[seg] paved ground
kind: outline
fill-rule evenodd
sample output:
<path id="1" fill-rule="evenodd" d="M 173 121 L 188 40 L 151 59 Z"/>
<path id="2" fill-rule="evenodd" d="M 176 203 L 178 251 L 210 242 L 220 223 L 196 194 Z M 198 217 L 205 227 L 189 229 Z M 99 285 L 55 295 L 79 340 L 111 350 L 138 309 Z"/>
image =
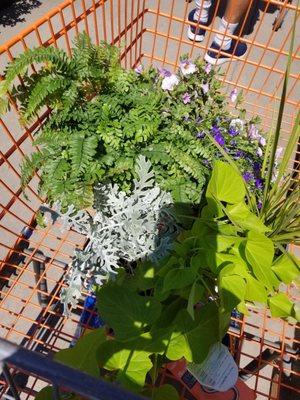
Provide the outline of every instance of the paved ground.
<path id="1" fill-rule="evenodd" d="M 288 43 L 285 39 L 292 23 L 293 15 L 289 12 L 283 28 L 275 33 L 271 31 L 274 15 L 271 11 L 265 14 L 261 8 L 253 27 L 245 37 L 253 44 L 246 62 L 236 62 L 222 68 L 226 80 L 232 87 L 237 83 L 243 86 L 249 114 L 261 114 L 265 128 L 271 125 L 274 101 L 269 98 L 277 94 L 287 58 L 278 52 L 288 49 Z M 145 54 L 142 60 L 146 64 L 153 53 L 153 63 L 161 65 L 165 58 L 167 67 L 177 61 L 179 55 L 188 51 L 195 57 L 203 54 L 212 36 L 208 34 L 202 45 L 193 45 L 185 39 L 187 24 L 183 24 L 182 17 L 193 7 L 182 0 L 176 0 L 174 3 L 170 0 L 149 0 L 145 2 L 151 11 L 145 16 L 144 25 L 148 29 L 140 43 L 131 51 L 128 59 L 131 64 L 135 61 L 139 53 L 139 44 L 141 52 Z M 37 318 L 36 332 L 31 334 L 30 347 L 35 347 L 39 342 L 43 330 L 48 331 L 50 337 L 47 343 L 47 349 L 65 347 L 70 339 L 67 332 L 72 332 L 78 318 L 75 314 L 72 321 L 65 320 L 57 322 L 58 327 L 54 330 L 51 325 L 47 326 L 44 321 L 45 313 L 38 306 L 32 266 L 12 278 L 8 298 L 1 303 L 1 313 L 0 334 L 19 343 Z M 18 0 L 15 5 L 0 14 L 0 45 L 17 35 L 25 28 L 36 21 L 50 9 L 60 4 L 62 0 Z M 37 246 L 49 256 L 67 262 L 75 244 L 80 239 L 67 237 L 62 246 L 61 234 L 56 228 L 47 232 L 39 229 L 30 240 L 33 247 Z M 107 2 L 105 8 L 106 24 L 103 24 L 103 12 L 98 10 L 97 19 L 101 33 L 109 39 L 113 35 L 119 17 L 122 26 L 125 20 L 125 11 L 124 4 L 128 5 L 128 16 L 135 13 L 137 1 L 124 1 L 118 2 L 122 4 L 120 16 Z M 20 151 L 16 151 L 9 157 L 9 161 L 0 167 L 0 174 L 15 192 L 19 186 L 19 178 L 13 168 L 19 171 L 19 165 L 22 155 Z M 10 215 L 6 215 L 1 221 L 1 225 L 14 231 L 10 234 L 0 226 L 1 244 L 9 246 L 15 237 L 13 233 L 19 233 L 25 223 Z M 299 57 L 293 64 L 292 71 L 295 77 L 290 80 L 289 100 L 299 100 L 299 86 L 293 86 L 300 69 Z M 49 290 L 53 289 L 55 282 L 59 280 L 63 271 L 55 266 L 55 260 L 47 266 L 47 275 L 49 282 Z M 3 120 L 13 132 L 15 140 L 21 136 L 22 131 L 18 125 L 16 117 L 12 112 Z M 28 221 L 33 214 L 18 200 L 11 209 L 14 213 Z M 4 153 L 13 145 L 12 141 L 6 137 L 3 127 L 0 127 L 0 148 Z M 284 128 L 288 133 L 295 107 L 289 105 L 284 121 Z M 270 340 L 277 340 L 283 332 L 282 324 L 277 322 L 271 325 L 275 333 Z M 10 191 L 0 186 L 1 203 L 6 204 L 12 196 Z M 246 344 L 245 353 L 255 355 L 259 354 L 260 347 Z M 38 199 L 29 192 L 30 204 L 22 197 L 34 210 L 40 205 Z M 46 23 L 41 29 L 43 40 L 50 38 L 49 27 Z M 264 393 L 268 393 L 268 382 L 261 379 L 258 388 Z M 22 149 L 26 154 L 31 148 L 30 140 L 26 140 L 22 145 Z M 262 322 L 259 316 L 254 316 L 251 321 L 253 325 L 261 327 Z M 271 366 L 264 368 L 262 375 L 270 377 L 273 369 Z M 128 34 L 126 45 L 136 34 L 135 27 Z M 34 35 L 30 35 L 26 40 L 28 45 L 35 45 Z M 74 2 L 77 14 L 81 13 L 80 0 Z M 0 57 L 0 74 L 7 62 Z M 112 10 L 115 17 L 113 27 L 108 16 Z M 0 260 L 4 255 L 6 248 L 0 245 Z M 66 20 L 71 19 L 71 13 L 68 9 L 65 14 Z M 94 26 L 94 20 L 89 16 L 89 27 Z M 153 30 L 157 23 L 158 34 L 154 37 Z M 289 327 L 288 335 L 293 337 L 293 328 Z M 16 47 L 14 55 L 21 51 L 21 46 Z M 299 45 L 299 25 L 296 40 Z M 243 357 L 242 364 L 247 363 L 247 357 Z M 65 42 L 60 40 L 59 45 L 65 47 Z M 272 66 L 274 71 L 270 73 L 268 67 Z M 261 46 L 268 42 L 268 49 Z M 179 43 L 177 37 L 182 37 L 183 41 Z M 265 399 L 265 396 L 258 396 L 259 400 Z M 155 17 L 159 8 L 160 17 Z M 78 28 L 84 29 L 82 22 Z M 31 187 L 36 188 L 36 180 Z M 217 26 L 218 18 L 212 27 Z M 260 68 L 256 66 L 257 62 L 261 64 Z M 91 37 L 95 31 L 91 29 Z M 250 91 L 250 87 L 258 92 Z M 175 4 L 172 10 L 170 4 Z M 54 21 L 59 24 L 59 18 Z M 260 22 L 264 14 L 263 23 Z"/>

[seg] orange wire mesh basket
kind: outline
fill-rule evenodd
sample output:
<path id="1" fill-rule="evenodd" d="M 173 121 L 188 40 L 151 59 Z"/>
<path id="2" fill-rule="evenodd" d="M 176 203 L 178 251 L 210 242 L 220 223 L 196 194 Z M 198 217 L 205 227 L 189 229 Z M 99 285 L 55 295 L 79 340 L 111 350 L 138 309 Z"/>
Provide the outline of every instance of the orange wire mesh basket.
<path id="1" fill-rule="evenodd" d="M 33 124 L 24 128 L 18 125 L 18 105 L 12 102 L 11 110 L 0 121 L 0 304 L 0 336 L 27 348 L 47 354 L 69 346 L 76 337 L 76 330 L 83 307 L 81 303 L 68 319 L 63 317 L 59 297 L 63 279 L 75 247 L 84 247 L 85 238 L 71 230 L 62 235 L 58 225 L 41 229 L 36 225 L 36 213 L 43 202 L 37 191 L 39 177 L 37 173 L 28 186 L 26 198 L 20 188 L 20 163 L 23 157 L 31 152 L 33 136 L 42 125 L 49 111 L 39 115 Z M 66 0 L 8 42 L 0 47 L 0 72 L 17 55 L 26 49 L 41 46 L 54 46 L 65 49 L 70 54 L 72 41 L 79 32 L 86 31 L 97 45 L 102 39 L 120 46 L 122 65 L 131 69 L 141 63 L 177 68 L 181 54 L 188 53 L 191 58 L 204 55 L 217 29 L 218 21 L 224 5 L 220 0 L 214 2 L 212 21 L 207 30 L 206 39 L 200 44 L 187 39 L 188 15 L 193 6 L 188 0 Z M 294 16 L 300 10 L 294 2 L 271 0 L 258 2 L 253 0 L 249 6 L 239 31 L 248 47 L 247 56 L 242 60 L 232 59 L 221 67 L 224 90 L 229 91 L 235 88 L 242 90 L 248 116 L 261 115 L 263 128 L 267 131 L 274 123 L 280 98 L 281 89 L 284 79 Z M 247 379 L 247 383 L 255 392 L 258 399 L 300 399 L 300 366 L 297 357 L 300 336 L 299 327 L 280 320 L 271 319 L 267 312 L 252 311 L 245 320 L 234 319 L 234 327 L 230 332 L 231 351 Z M 282 127 L 283 134 L 282 146 L 290 133 L 299 107 L 299 80 L 300 62 L 299 47 L 294 47 Z M 21 399 L 32 399 L 45 384 L 39 377 L 28 373 L 25 382 L 18 383 Z M 290 167 L 298 174 L 300 154 L 299 143 Z M 0 397 L 4 399 L 8 389 L 5 381 L 1 378 Z M 193 399 L 186 388 L 180 387 L 182 399 Z M 291 294 L 297 298 L 297 289 L 291 288 Z M 163 378 L 169 380 L 175 379 L 166 373 Z M 245 368 L 251 361 L 253 365 L 249 371 Z M 263 355 L 267 351 L 270 356 L 266 359 Z"/>

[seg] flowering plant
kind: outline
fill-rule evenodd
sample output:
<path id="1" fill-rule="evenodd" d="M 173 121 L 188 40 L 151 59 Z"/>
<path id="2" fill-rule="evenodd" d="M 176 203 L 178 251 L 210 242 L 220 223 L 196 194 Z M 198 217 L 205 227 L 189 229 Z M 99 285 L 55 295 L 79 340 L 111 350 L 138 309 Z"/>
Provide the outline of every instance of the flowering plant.
<path id="1" fill-rule="evenodd" d="M 186 56 L 182 57 L 178 71 L 170 71 L 165 68 L 145 68 L 140 65 L 130 72 L 122 69 L 115 55 L 116 49 L 109 47 L 114 56 L 109 58 L 109 73 L 99 71 L 101 86 L 97 91 L 90 90 L 83 96 L 78 94 L 69 107 L 65 107 L 57 100 L 51 103 L 53 96 L 40 97 L 38 103 L 24 101 L 18 96 L 24 115 L 33 115 L 45 105 L 49 105 L 53 111 L 41 130 L 36 134 L 35 145 L 39 146 L 39 150 L 25 157 L 22 167 L 22 183 L 24 190 L 37 169 L 41 176 L 39 191 L 47 197 L 49 203 L 60 202 L 64 209 L 73 204 L 78 210 L 93 205 L 95 183 L 115 183 L 128 194 L 133 187 L 135 159 L 140 155 L 147 157 L 152 163 L 156 181 L 162 189 L 171 192 L 174 201 L 198 204 L 208 179 L 213 160 L 223 158 L 222 152 L 210 142 L 208 135 L 236 160 L 249 186 L 259 197 L 262 189 L 261 167 L 265 141 L 257 127 L 257 120 L 246 121 L 239 105 L 239 95 L 235 90 L 229 99 L 221 92 L 221 84 L 216 78 L 216 71 L 199 60 L 192 62 Z M 25 63 L 34 61 L 45 64 L 43 68 L 37 70 L 35 78 L 30 80 L 31 84 L 25 91 L 34 93 L 38 91 L 35 83 L 41 81 L 49 59 L 57 51 L 44 49 L 41 58 L 40 51 L 25 52 L 8 67 L 6 80 L 0 94 L 10 87 L 16 74 L 26 70 L 19 67 Z M 77 75 L 68 74 L 53 62 L 51 73 L 55 73 L 71 87 L 77 88 Z M 103 54 L 108 57 L 106 45 L 94 46 L 85 35 L 82 40 L 92 54 Z M 226 106 L 228 100 L 236 102 L 237 118 L 230 114 Z M 81 58 L 82 47 L 76 44 L 76 60 Z M 67 62 L 67 57 L 61 49 L 58 54 Z M 62 97 L 59 90 L 56 97 Z M 83 89 L 88 86 L 82 84 Z"/>

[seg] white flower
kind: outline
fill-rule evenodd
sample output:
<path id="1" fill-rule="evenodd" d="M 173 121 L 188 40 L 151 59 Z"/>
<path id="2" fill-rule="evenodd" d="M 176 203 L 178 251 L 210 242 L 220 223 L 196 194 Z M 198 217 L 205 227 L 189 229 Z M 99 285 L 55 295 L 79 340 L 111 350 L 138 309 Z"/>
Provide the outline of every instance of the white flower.
<path id="1" fill-rule="evenodd" d="M 234 103 L 236 102 L 238 93 L 236 88 L 232 90 L 230 94 L 230 100 L 233 104 Z"/>
<path id="2" fill-rule="evenodd" d="M 208 74 L 211 72 L 212 66 L 210 63 L 207 63 L 204 68 L 205 73 Z"/>
<path id="3" fill-rule="evenodd" d="M 230 123 L 230 127 L 232 127 L 240 131 L 243 129 L 244 125 L 244 121 L 238 118 L 234 119 L 232 119 Z"/>
<path id="4" fill-rule="evenodd" d="M 197 66 L 188 60 L 184 60 L 180 62 L 180 69 L 183 75 L 186 76 L 195 73 L 197 70 Z"/>
<path id="5" fill-rule="evenodd" d="M 163 90 L 169 90 L 169 91 L 173 90 L 176 85 L 178 85 L 179 81 L 179 79 L 175 74 L 171 74 L 171 75 L 166 77 L 162 80 L 162 84 L 161 86 Z"/>
<path id="6" fill-rule="evenodd" d="M 259 135 L 259 144 L 262 146 L 266 146 L 266 139 L 261 135 Z"/>
<path id="7" fill-rule="evenodd" d="M 204 83 L 206 84 L 201 84 L 201 87 L 205 95 L 206 94 L 209 92 L 209 83 Z"/>
<path id="8" fill-rule="evenodd" d="M 250 139 L 254 139 L 258 140 L 260 135 L 259 136 L 258 130 L 254 124 L 250 124 L 248 132 L 248 136 Z"/>
<path id="9" fill-rule="evenodd" d="M 263 156 L 263 152 L 261 148 L 259 146 L 257 150 L 257 154 L 260 158 L 261 157 Z"/>
<path id="10" fill-rule="evenodd" d="M 134 70 L 137 74 L 141 74 L 143 71 L 143 67 L 141 64 L 137 66 Z"/>

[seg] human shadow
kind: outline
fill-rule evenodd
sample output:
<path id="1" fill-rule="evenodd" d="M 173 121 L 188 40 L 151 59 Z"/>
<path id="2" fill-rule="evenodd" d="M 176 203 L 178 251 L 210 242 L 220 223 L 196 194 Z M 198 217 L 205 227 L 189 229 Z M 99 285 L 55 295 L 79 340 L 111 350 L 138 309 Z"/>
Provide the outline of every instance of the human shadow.
<path id="1" fill-rule="evenodd" d="M 0 2 L 0 26 L 4 27 L 9 26 L 13 27 L 18 23 L 25 21 L 25 15 L 30 13 L 33 9 L 39 7 L 42 3 L 38 0 L 19 0 L 11 1 L 13 0 L 7 1 L 5 0 Z"/>

